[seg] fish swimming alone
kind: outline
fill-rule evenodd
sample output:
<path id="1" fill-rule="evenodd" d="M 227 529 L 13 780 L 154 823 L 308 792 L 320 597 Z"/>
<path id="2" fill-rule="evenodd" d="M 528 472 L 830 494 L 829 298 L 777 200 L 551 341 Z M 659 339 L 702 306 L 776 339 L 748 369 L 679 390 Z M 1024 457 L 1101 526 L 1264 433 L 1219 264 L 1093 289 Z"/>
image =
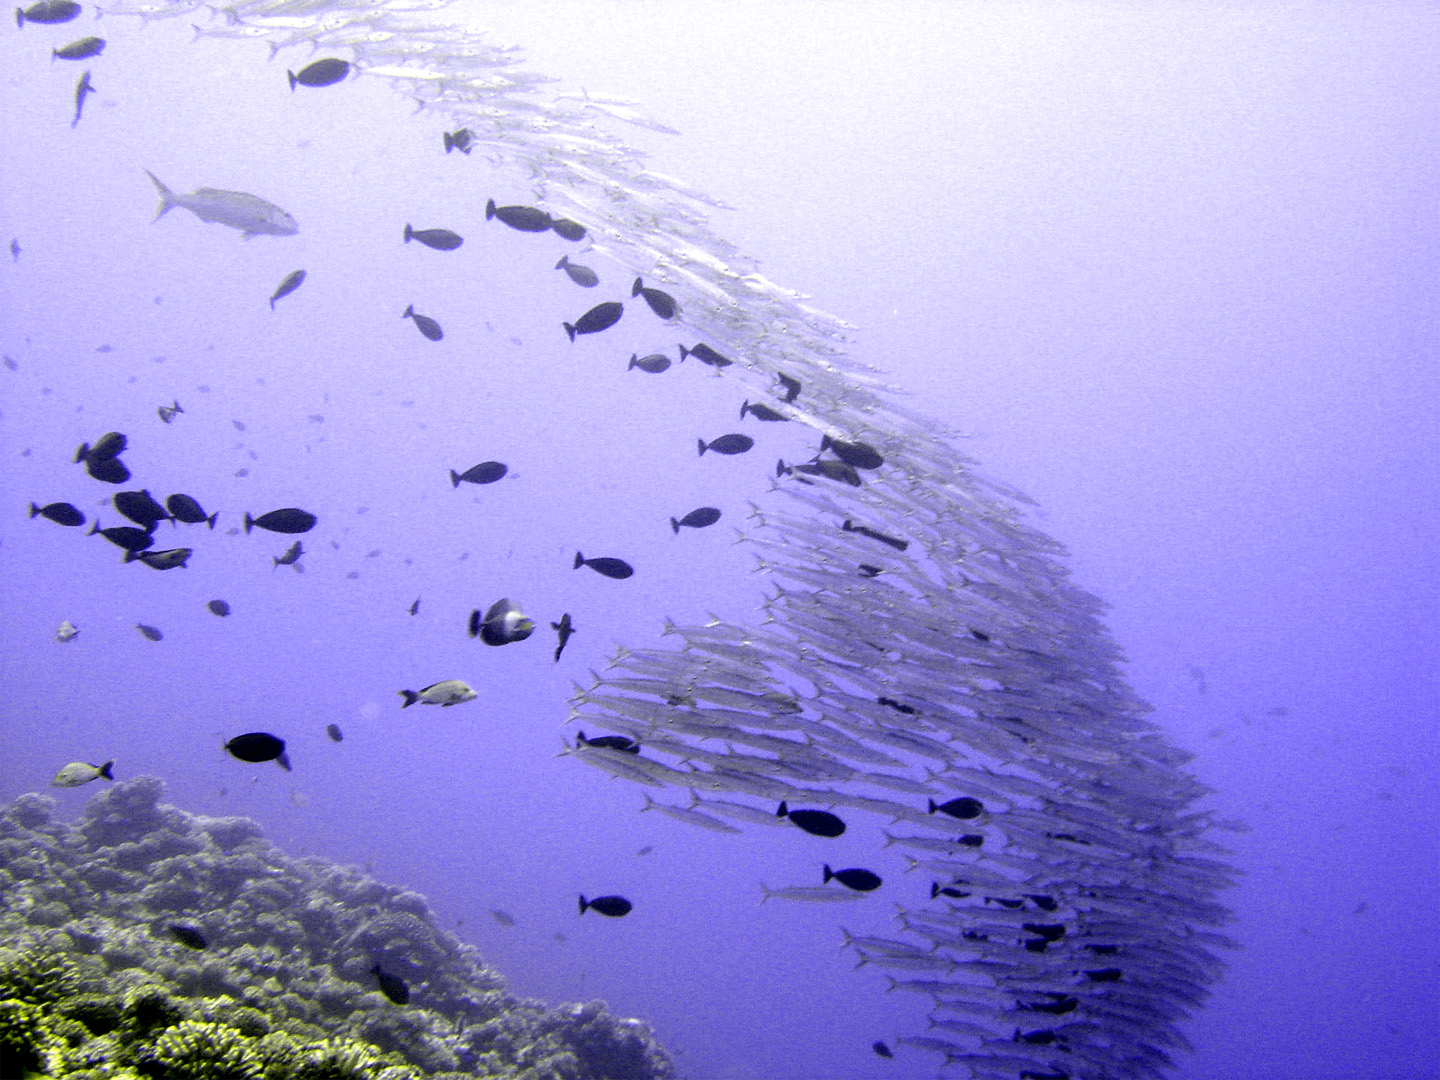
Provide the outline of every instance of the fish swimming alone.
<path id="1" fill-rule="evenodd" d="M 734 362 L 727 358 L 708 345 L 700 343 L 688 349 L 682 344 L 679 348 L 681 361 L 692 355 L 704 363 L 718 369 L 730 365 Z"/>
<path id="2" fill-rule="evenodd" d="M 631 902 L 623 897 L 616 895 L 603 896 L 588 900 L 582 893 L 579 897 L 579 912 L 582 916 L 586 911 L 592 909 L 602 915 L 612 918 L 622 917 L 630 912 L 633 908 Z"/>
<path id="3" fill-rule="evenodd" d="M 505 464 L 497 461 L 486 461 L 471 467 L 462 473 L 457 473 L 451 469 L 449 473 L 452 483 L 452 487 L 457 488 L 460 482 L 464 482 L 481 485 L 493 483 L 501 479 L 506 475 L 508 468 Z"/>
<path id="4" fill-rule="evenodd" d="M 176 416 L 186 411 L 179 404 L 177 399 L 172 399 L 172 406 L 157 406 L 157 414 L 163 423 L 171 424 Z"/>
<path id="5" fill-rule="evenodd" d="M 846 830 L 845 823 L 836 815 L 827 811 L 800 809 L 789 809 L 787 801 L 781 801 L 775 816 L 788 820 L 804 831 L 813 835 L 830 838 L 841 836 Z"/>
<path id="6" fill-rule="evenodd" d="M 207 602 L 206 607 L 213 614 L 218 617 L 228 617 L 231 613 L 231 608 L 228 602 L 222 599 L 214 599 Z"/>
<path id="7" fill-rule="evenodd" d="M 52 786 L 63 787 L 77 787 L 97 779 L 113 780 L 113 760 L 108 760 L 99 767 L 80 761 L 70 763 L 61 768 L 51 782 Z"/>
<path id="8" fill-rule="evenodd" d="M 586 312 L 573 324 L 566 322 L 561 323 L 572 343 L 578 335 L 599 333 L 615 325 L 623 315 L 624 308 L 622 302 L 610 301 L 596 305 Z"/>
<path id="9" fill-rule="evenodd" d="M 73 0 L 38 0 L 25 9 L 16 8 L 17 27 L 23 28 L 26 22 L 45 24 L 57 24 L 71 21 L 81 13 L 81 5 Z"/>
<path id="10" fill-rule="evenodd" d="M 711 507 L 701 507 L 691 511 L 679 519 L 673 517 L 669 519 L 674 534 L 678 534 L 682 527 L 698 529 L 707 527 L 719 521 L 722 515 L 719 509 Z"/>
<path id="11" fill-rule="evenodd" d="M 334 58 L 322 58 L 308 65 L 297 74 L 287 71 L 287 75 L 291 92 L 298 85 L 317 88 L 333 85 L 341 81 L 349 74 L 351 67 L 350 63 L 342 59 Z"/>
<path id="12" fill-rule="evenodd" d="M 74 639 L 80 632 L 78 628 L 68 620 L 64 620 L 60 625 L 56 633 L 56 640 L 62 643 L 68 642 Z"/>
<path id="13" fill-rule="evenodd" d="M 339 743 L 343 741 L 344 737 L 342 732 L 338 725 L 334 723 L 330 723 L 326 727 L 325 731 L 328 738 L 335 743 Z"/>
<path id="14" fill-rule="evenodd" d="M 471 152 L 474 137 L 474 133 L 465 127 L 453 132 L 443 132 L 443 142 L 445 153 L 449 154 L 452 150 L 458 150 L 467 155 Z"/>
<path id="15" fill-rule="evenodd" d="M 872 871 L 861 868 L 848 868 L 835 871 L 827 863 L 823 867 L 823 882 L 827 883 L 833 879 L 852 890 L 860 892 L 868 892 L 879 888 L 882 883 L 881 877 Z"/>
<path id="16" fill-rule="evenodd" d="M 549 230 L 553 223 L 549 214 L 537 208 L 517 205 L 497 206 L 491 198 L 487 203 L 485 214 L 487 220 L 497 218 L 513 229 L 526 232 L 541 232 Z"/>
<path id="17" fill-rule="evenodd" d="M 288 534 L 296 534 L 308 532 L 316 525 L 317 519 L 315 515 L 302 509 L 290 507 L 274 510 L 266 513 L 257 518 L 252 518 L 247 512 L 244 517 L 244 527 L 247 534 L 255 527 L 274 532 Z"/>
<path id="18" fill-rule="evenodd" d="M 164 633 L 157 627 L 151 625 L 136 623 L 135 628 L 143 637 L 152 642 L 158 642 L 164 639 Z"/>
<path id="19" fill-rule="evenodd" d="M 403 240 L 406 244 L 413 239 L 430 248 L 441 251 L 449 251 L 457 249 L 463 244 L 463 238 L 451 230 L 440 228 L 420 230 L 415 230 L 407 223 L 404 229 Z"/>
<path id="20" fill-rule="evenodd" d="M 224 749 L 238 760 L 250 763 L 259 763 L 274 761 L 287 771 L 293 771 L 286 752 L 285 740 L 266 732 L 250 732 L 232 738 L 224 744 Z"/>
<path id="21" fill-rule="evenodd" d="M 724 455 L 738 455 L 748 451 L 754 446 L 754 440 L 747 435 L 736 433 L 723 435 L 707 444 L 703 439 L 698 440 L 698 452 L 701 457 L 709 450 Z"/>
<path id="22" fill-rule="evenodd" d="M 597 286 L 599 282 L 599 278 L 595 271 L 587 267 L 571 263 L 567 256 L 563 256 L 555 265 L 555 269 L 563 270 L 572 281 L 579 286 L 589 288 Z"/>
<path id="23" fill-rule="evenodd" d="M 631 295 L 643 297 L 647 304 L 658 317 L 667 321 L 674 319 L 678 313 L 678 305 L 671 295 L 661 290 L 644 286 L 642 277 L 637 277 L 633 283 Z"/>
<path id="24" fill-rule="evenodd" d="M 558 662 L 571 636 L 576 632 L 570 614 L 565 612 L 559 622 L 552 622 L 551 626 L 558 634 L 558 643 L 554 652 L 554 661 Z"/>
<path id="25" fill-rule="evenodd" d="M 294 541 L 283 554 L 277 557 L 272 557 L 272 570 L 280 565 L 295 566 L 300 558 L 304 553 L 303 544 L 299 541 Z"/>
<path id="26" fill-rule="evenodd" d="M 969 797 L 958 797 L 939 804 L 932 799 L 928 800 L 928 814 L 939 812 L 960 820 L 969 820 L 979 817 L 984 811 L 983 805 L 979 800 Z"/>
<path id="27" fill-rule="evenodd" d="M 269 305 L 274 311 L 276 301 L 285 297 L 296 291 L 304 283 L 308 273 L 302 269 L 291 271 L 280 283 L 269 299 Z"/>
<path id="28" fill-rule="evenodd" d="M 176 206 L 192 211 L 201 221 L 220 224 L 239 230 L 246 241 L 257 235 L 289 236 L 298 233 L 298 225 L 292 216 L 274 204 L 251 194 L 210 188 L 201 188 L 188 195 L 179 195 L 173 192 L 152 173 L 145 170 L 159 192 L 161 201 L 154 218 L 157 221 Z"/>
<path id="29" fill-rule="evenodd" d="M 607 577 L 617 580 L 627 579 L 633 575 L 634 571 L 630 565 L 621 559 L 610 557 L 599 557 L 587 559 L 577 551 L 573 565 L 574 569 L 586 566 Z"/>
<path id="30" fill-rule="evenodd" d="M 441 341 L 444 336 L 443 330 L 438 322 L 432 318 L 416 313 L 412 304 L 407 307 L 401 318 L 410 318 L 423 336 L 431 341 Z"/>
<path id="31" fill-rule="evenodd" d="M 29 515 L 31 519 L 40 516 L 63 526 L 74 527 L 82 525 L 86 522 L 85 515 L 70 503 L 66 502 L 56 502 L 40 506 L 31 501 Z"/>
<path id="32" fill-rule="evenodd" d="M 534 621 L 524 616 L 519 606 L 507 599 L 501 599 L 491 605 L 482 618 L 478 609 L 472 612 L 469 623 L 469 630 L 471 638 L 478 637 L 488 646 L 500 646 L 525 640 L 532 634 L 535 626 Z"/>
<path id="33" fill-rule="evenodd" d="M 73 130 L 80 122 L 84 103 L 88 95 L 96 91 L 90 78 L 91 74 L 87 69 L 77 83 L 74 96 L 75 104 L 75 111 L 71 126 Z"/>
<path id="34" fill-rule="evenodd" d="M 637 368 L 647 373 L 658 374 L 670 369 L 671 361 L 667 356 L 658 353 L 648 355 L 642 358 L 638 357 L 638 354 L 633 354 L 626 370 Z"/>
<path id="35" fill-rule="evenodd" d="M 417 702 L 425 704 L 447 707 L 475 700 L 479 696 L 474 690 L 461 680 L 452 679 L 442 681 L 423 688 L 419 691 L 403 690 L 397 693 L 405 699 L 401 708 L 407 708 Z"/>
<path id="36" fill-rule="evenodd" d="M 70 43 L 59 49 L 52 49 L 52 59 L 80 60 L 100 55 L 106 46 L 106 40 L 95 36 L 88 36 Z"/>

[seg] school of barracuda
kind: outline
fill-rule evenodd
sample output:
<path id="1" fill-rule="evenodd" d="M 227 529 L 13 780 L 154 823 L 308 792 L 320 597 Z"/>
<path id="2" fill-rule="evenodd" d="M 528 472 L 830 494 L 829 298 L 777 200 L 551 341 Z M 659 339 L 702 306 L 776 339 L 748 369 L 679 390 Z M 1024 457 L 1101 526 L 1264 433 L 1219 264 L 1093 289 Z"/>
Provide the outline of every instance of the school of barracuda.
<path id="1" fill-rule="evenodd" d="M 200 19 L 196 34 L 347 54 L 359 75 L 382 78 L 465 134 L 463 148 L 530 180 L 538 208 L 586 227 L 596 250 L 666 289 L 681 305 L 680 323 L 733 362 L 715 370 L 774 413 L 813 428 L 821 451 L 812 463 L 776 468 L 782 509 L 755 507 L 742 532 L 772 585 L 762 625 L 666 625 L 678 648 L 626 648 L 572 702 L 581 729 L 624 736 L 575 740 L 573 758 L 650 788 L 678 788 L 681 802 L 646 804 L 706 830 L 781 823 L 773 804 L 872 813 L 888 820 L 886 836 L 932 884 L 930 902 L 900 909 L 898 938 L 846 936 L 859 961 L 890 971 L 893 988 L 930 996 L 932 1030 L 896 1041 L 940 1054 L 953 1074 L 996 1080 L 1160 1077 L 1186 1042 L 1179 1026 L 1220 975 L 1225 910 L 1214 898 L 1232 879 L 1209 814 L 1193 805 L 1205 794 L 1115 668 L 1119 653 L 1100 620 L 1101 602 L 1069 582 L 1059 545 L 1020 521 L 1021 495 L 980 477 L 933 424 L 896 406 L 877 373 L 845 356 L 850 327 L 765 279 L 745 257 L 710 232 L 704 207 L 722 205 L 673 179 L 646 170 L 638 154 L 591 122 L 599 115 L 668 132 L 623 100 L 543 93 L 547 78 L 520 70 L 518 52 L 445 24 L 440 0 L 346 3 L 341 0 L 267 0 L 230 4 L 117 0 L 103 13 Z M 779 898 L 813 900 L 864 895 L 833 887 L 768 891 Z M 933 809 L 958 797 L 979 803 L 962 821 Z"/>

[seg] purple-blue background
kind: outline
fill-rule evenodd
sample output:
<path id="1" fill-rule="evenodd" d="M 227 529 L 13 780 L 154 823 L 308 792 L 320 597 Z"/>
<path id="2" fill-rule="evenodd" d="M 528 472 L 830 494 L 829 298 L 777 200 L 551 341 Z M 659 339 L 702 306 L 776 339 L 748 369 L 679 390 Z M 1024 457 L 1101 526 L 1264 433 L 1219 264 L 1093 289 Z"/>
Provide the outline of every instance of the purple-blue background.
<path id="1" fill-rule="evenodd" d="M 912 1050 L 880 1062 L 868 1042 L 923 1029 L 923 1008 L 841 953 L 839 926 L 888 932 L 887 896 L 840 908 L 758 903 L 759 884 L 816 884 L 820 858 L 886 872 L 895 896 L 920 889 L 861 822 L 834 848 L 788 829 L 719 838 L 646 813 L 638 790 L 557 756 L 568 693 L 620 643 L 655 645 L 663 617 L 756 619 L 763 588 L 733 534 L 777 456 L 798 457 L 805 433 L 735 422 L 741 392 L 692 362 L 658 377 L 622 371 L 629 354 L 693 341 L 633 303 L 614 331 L 568 346 L 557 322 L 628 291 L 629 275 L 597 255 L 601 288 L 583 291 L 549 268 L 572 245 L 483 222 L 483 200 L 525 201 L 525 180 L 439 150 L 440 117 L 418 117 L 378 78 L 292 95 L 283 75 L 309 56 L 190 37 L 187 23 L 93 19 L 1 33 L 0 239 L 19 238 L 21 259 L 0 269 L 3 409 L 3 797 L 41 789 L 67 760 L 117 758 L 117 775 L 160 774 L 185 809 L 254 815 L 285 848 L 356 862 L 419 890 L 523 992 L 555 1002 L 596 997 L 650 1021 L 694 1080 L 932 1075 L 938 1059 Z M 962 449 L 1040 502 L 1034 521 L 1070 547 L 1077 579 L 1106 599 L 1136 686 L 1215 792 L 1246 880 L 1230 896 L 1244 950 L 1191 1033 L 1183 1077 L 1413 1080 L 1433 1074 L 1436 1042 L 1437 325 L 1440 237 L 1440 18 L 1424 4 L 762 4 L 460 5 L 451 18 L 493 28 L 568 89 L 633 98 L 684 136 L 618 128 L 664 171 L 730 202 L 713 223 L 776 280 L 860 327 L 855 351 L 912 392 L 907 403 L 970 435 Z M 155 574 L 96 538 L 24 516 L 28 501 L 72 500 L 92 517 L 112 491 L 69 462 L 76 444 L 114 428 L 130 434 L 134 487 L 189 492 L 222 515 L 186 570 Z M 249 241 L 177 209 L 156 225 L 145 167 L 182 193 L 205 185 L 261 194 L 297 216 L 300 235 Z M 545 623 L 570 610 L 581 630 L 557 667 L 550 632 L 497 651 L 465 639 L 465 614 L 507 595 Z M 289 537 L 226 535 L 242 515 L 288 504 L 319 513 L 302 576 L 270 565 Z M 219 742 L 258 727 L 290 739 L 295 773 L 228 760 Z M 399 709 L 395 691 L 458 676 L 481 698 L 455 710 Z M 626 920 L 575 919 L 576 892 L 624 892 L 638 905 Z M 640 572 L 623 584 L 568 569 L 574 549 L 629 558 Z M 762 439 L 749 457 L 696 459 L 693 440 L 736 429 Z M 491 488 L 452 491 L 444 470 L 504 459 L 513 475 Z M 404 223 L 457 229 L 467 245 L 449 254 L 398 243 Z M 708 502 L 727 514 L 715 529 L 673 538 L 666 519 Z M 110 40 L 103 58 L 52 65 L 48 50 L 90 32 Z M 310 280 L 272 313 L 265 300 L 286 272 L 304 266 Z M 436 345 L 398 317 L 408 302 L 446 326 Z M 72 87 L 87 66 L 98 89 L 72 132 Z M 153 410 L 175 397 L 187 411 L 167 428 Z M 53 641 L 62 618 L 82 628 L 74 643 Z M 204 610 L 214 596 L 234 605 L 228 621 Z M 56 792 L 68 813 L 92 791 Z"/>

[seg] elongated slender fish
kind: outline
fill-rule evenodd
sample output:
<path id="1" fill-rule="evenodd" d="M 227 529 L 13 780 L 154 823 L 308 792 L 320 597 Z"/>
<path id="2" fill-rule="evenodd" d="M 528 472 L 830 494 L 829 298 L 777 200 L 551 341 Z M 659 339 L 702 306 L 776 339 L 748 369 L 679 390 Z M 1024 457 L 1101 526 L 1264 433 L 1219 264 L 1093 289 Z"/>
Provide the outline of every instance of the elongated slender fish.
<path id="1" fill-rule="evenodd" d="M 73 130 L 80 121 L 85 100 L 88 95 L 96 91 L 90 78 L 91 73 L 87 70 L 81 77 L 77 84 L 75 92 L 75 112 L 71 126 Z"/>

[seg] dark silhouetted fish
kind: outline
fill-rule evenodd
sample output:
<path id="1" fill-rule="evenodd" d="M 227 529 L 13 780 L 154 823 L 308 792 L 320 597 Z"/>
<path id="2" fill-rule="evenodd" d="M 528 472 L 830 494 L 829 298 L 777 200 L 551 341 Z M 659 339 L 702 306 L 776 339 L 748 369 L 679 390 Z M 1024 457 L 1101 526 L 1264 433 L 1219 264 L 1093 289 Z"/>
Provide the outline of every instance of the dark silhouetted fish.
<path id="1" fill-rule="evenodd" d="M 463 243 L 463 238 L 452 231 L 441 228 L 415 230 L 407 223 L 404 230 L 403 238 L 406 243 L 413 239 L 432 249 L 443 251 L 450 251 L 459 248 Z"/>
<path id="2" fill-rule="evenodd" d="M 118 511 L 124 516 L 147 530 L 152 530 L 160 521 L 168 519 L 169 515 L 165 507 L 156 501 L 146 489 L 139 491 L 119 491 L 112 497 L 112 501 Z"/>
<path id="3" fill-rule="evenodd" d="M 893 1052 L 884 1041 L 878 1040 L 872 1043 L 872 1049 L 876 1055 L 886 1059 L 891 1059 L 895 1056 Z"/>
<path id="4" fill-rule="evenodd" d="M 980 816 L 984 811 L 983 805 L 979 800 L 969 797 L 957 797 L 938 805 L 933 799 L 928 799 L 928 813 L 932 814 L 939 812 L 960 820 L 969 820 Z"/>
<path id="5" fill-rule="evenodd" d="M 743 419 L 747 412 L 758 420 L 768 422 L 784 422 L 789 420 L 790 418 L 762 404 L 752 404 L 747 400 L 742 405 L 739 416 Z"/>
<path id="6" fill-rule="evenodd" d="M 25 9 L 17 8 L 16 13 L 17 26 L 22 28 L 27 21 L 43 24 L 57 24 L 71 21 L 81 13 L 81 5 L 73 0 L 39 0 Z"/>
<path id="7" fill-rule="evenodd" d="M 444 148 L 447 154 L 454 150 L 458 150 L 467 155 L 471 152 L 474 138 L 474 134 L 467 128 L 462 128 L 454 132 L 447 132 L 443 134 Z"/>
<path id="8" fill-rule="evenodd" d="M 880 468 L 884 462 L 884 458 L 871 446 L 863 442 L 836 440 L 827 435 L 822 437 L 821 451 L 829 450 L 842 461 L 858 469 L 874 470 Z"/>
<path id="9" fill-rule="evenodd" d="M 323 58 L 308 65 L 298 74 L 286 71 L 292 93 L 297 84 L 315 88 L 333 85 L 344 79 L 350 73 L 351 65 L 346 60 L 335 58 Z"/>
<path id="10" fill-rule="evenodd" d="M 232 756 L 239 760 L 250 763 L 259 763 L 275 761 L 283 768 L 290 772 L 291 767 L 285 752 L 285 741 L 277 736 L 263 732 L 250 732 L 235 737 L 224 743 L 224 749 Z"/>
<path id="11" fill-rule="evenodd" d="M 289 546 L 283 554 L 277 557 L 272 557 L 272 570 L 280 565 L 296 565 L 299 559 L 304 555 L 303 544 L 297 540 Z"/>
<path id="12" fill-rule="evenodd" d="M 639 743 L 627 737 L 616 735 L 610 735 L 587 738 L 583 731 L 577 731 L 577 743 L 581 745 L 612 750 L 638 756 L 640 749 Z"/>
<path id="13" fill-rule="evenodd" d="M 882 880 L 880 876 L 867 869 L 857 868 L 849 868 L 835 871 L 826 863 L 823 868 L 823 883 L 827 883 L 833 878 L 849 889 L 861 892 L 873 891 L 881 886 Z"/>
<path id="14" fill-rule="evenodd" d="M 596 305 L 579 318 L 574 324 L 563 321 L 562 325 L 572 343 L 577 335 L 598 333 L 616 324 L 623 314 L 623 304 L 617 301 L 610 301 Z"/>
<path id="15" fill-rule="evenodd" d="M 497 218 L 510 227 L 523 232 L 542 232 L 550 229 L 553 223 L 548 213 L 533 207 L 515 205 L 505 206 L 497 206 L 491 198 L 486 205 L 486 220 Z"/>
<path id="16" fill-rule="evenodd" d="M 630 901 L 618 895 L 601 896 L 588 901 L 582 893 L 579 897 L 579 912 L 582 916 L 587 910 L 592 909 L 603 915 L 613 918 L 621 917 L 629 913 L 633 907 Z"/>
<path id="17" fill-rule="evenodd" d="M 680 519 L 670 518 L 673 533 L 678 534 L 681 527 L 702 528 L 715 524 L 721 517 L 721 510 L 711 507 L 700 507 L 688 513 Z"/>
<path id="18" fill-rule="evenodd" d="M 785 396 L 783 400 L 787 403 L 793 403 L 800 392 L 801 388 L 801 383 L 797 380 L 781 373 L 777 373 L 777 379 L 785 390 Z"/>
<path id="19" fill-rule="evenodd" d="M 563 270 L 572 281 L 578 285 L 588 288 L 598 286 L 599 278 L 595 271 L 587 267 L 571 263 L 565 255 L 556 263 L 555 269 Z"/>
<path id="20" fill-rule="evenodd" d="M 738 455 L 748 451 L 754 446 L 754 439 L 744 434 L 733 433 L 721 436 L 707 444 L 703 439 L 698 440 L 698 453 L 702 456 L 708 450 L 725 455 Z"/>
<path id="21" fill-rule="evenodd" d="M 188 524 L 207 523 L 209 528 L 213 530 L 219 512 L 207 516 L 198 502 L 192 497 L 185 494 L 177 493 L 168 496 L 165 504 L 167 512 L 173 520 Z"/>
<path id="22" fill-rule="evenodd" d="M 98 459 L 91 459 L 86 462 L 87 471 L 92 478 L 109 484 L 118 485 L 131 480 L 131 472 L 117 456 Z"/>
<path id="23" fill-rule="evenodd" d="M 163 423 L 171 424 L 176 416 L 186 411 L 179 405 L 178 399 L 172 399 L 172 406 L 157 406 L 157 416 L 161 419 Z"/>
<path id="24" fill-rule="evenodd" d="M 12 256 L 12 262 L 18 262 L 19 257 L 22 249 L 18 242 L 18 238 L 12 238 L 9 245 L 9 249 Z M 4 359 L 7 368 L 13 371 L 17 370 L 18 366 L 14 360 L 7 355 Z"/>
<path id="25" fill-rule="evenodd" d="M 308 532 L 318 523 L 315 515 L 299 508 L 280 508 L 266 513 L 255 519 L 247 512 L 244 518 L 244 526 L 247 534 L 256 526 L 266 530 L 279 533 L 296 534 Z"/>
<path id="26" fill-rule="evenodd" d="M 215 599 L 207 602 L 207 609 L 213 614 L 219 617 L 225 617 L 231 614 L 231 607 L 224 599 Z"/>
<path id="27" fill-rule="evenodd" d="M 647 304 L 657 316 L 667 321 L 675 318 L 678 311 L 678 305 L 671 295 L 661 290 L 643 286 L 643 278 L 637 277 L 632 285 L 632 296 L 642 296 Z"/>
<path id="28" fill-rule="evenodd" d="M 909 545 L 909 541 L 891 536 L 887 534 L 874 530 L 866 526 L 854 524 L 852 520 L 846 519 L 842 524 L 842 531 L 860 534 L 886 544 L 900 551 L 906 550 Z"/>
<path id="29" fill-rule="evenodd" d="M 491 909 L 490 913 L 497 923 L 503 926 L 510 927 L 514 926 L 516 922 L 515 918 L 509 913 L 500 909 Z"/>
<path id="30" fill-rule="evenodd" d="M 577 242 L 583 239 L 586 235 L 587 231 L 585 227 L 574 221 L 566 218 L 551 218 L 551 226 L 556 233 L 566 240 Z"/>
<path id="31" fill-rule="evenodd" d="M 330 723 L 326 727 L 325 731 L 330 740 L 337 743 L 342 742 L 344 737 L 342 732 L 338 725 L 334 723 Z"/>
<path id="32" fill-rule="evenodd" d="M 126 551 L 125 562 L 140 561 L 151 568 L 158 570 L 167 570 L 175 568 L 185 568 L 189 557 L 193 554 L 193 549 L 183 547 L 153 551 Z"/>
<path id="33" fill-rule="evenodd" d="M 421 601 L 419 597 L 417 597 L 408 610 L 409 614 L 413 616 L 417 615 L 419 610 Z"/>
<path id="34" fill-rule="evenodd" d="M 145 624 L 136 624 L 135 627 L 148 641 L 157 642 L 163 640 L 164 635 L 161 630 L 153 626 Z"/>
<path id="35" fill-rule="evenodd" d="M 432 318 L 418 314 L 414 310 L 413 305 L 409 305 L 401 317 L 412 319 L 417 328 L 423 336 L 432 341 L 439 341 L 443 339 L 443 331 L 439 324 Z"/>
<path id="36" fill-rule="evenodd" d="M 75 463 L 97 461 L 115 458 L 127 448 L 128 440 L 124 434 L 117 432 L 106 432 L 94 444 L 84 443 L 78 448 L 73 459 Z"/>
<path id="37" fill-rule="evenodd" d="M 586 566 L 607 577 L 618 580 L 622 580 L 631 577 L 634 572 L 632 567 L 627 563 L 617 558 L 607 557 L 600 557 L 587 559 L 577 551 L 573 565 L 574 570 Z"/>
<path id="38" fill-rule="evenodd" d="M 478 609 L 472 612 L 469 622 L 470 637 L 479 637 L 486 645 L 496 647 L 525 640 L 533 633 L 535 622 L 523 615 L 520 607 L 508 599 L 501 599 L 492 604 L 482 617 Z"/>
<path id="39" fill-rule="evenodd" d="M 680 348 L 680 358 L 682 362 L 688 357 L 692 355 L 706 364 L 717 368 L 722 368 L 730 365 L 734 362 L 725 357 L 706 344 L 700 343 L 688 349 L 682 344 Z"/>
<path id="40" fill-rule="evenodd" d="M 501 479 L 507 474 L 508 468 L 505 464 L 497 461 L 486 461 L 474 466 L 462 473 L 456 473 L 453 469 L 449 472 L 453 488 L 458 488 L 460 481 L 480 485 L 493 483 Z"/>
<path id="41" fill-rule="evenodd" d="M 131 526 L 124 526 L 101 528 L 97 520 L 87 535 L 100 535 L 113 544 L 129 552 L 145 550 L 153 545 L 154 539 L 149 531 Z"/>
<path id="42" fill-rule="evenodd" d="M 918 711 L 914 708 L 889 697 L 881 696 L 876 699 L 877 703 L 891 708 L 898 712 L 907 715 L 915 715 Z"/>
<path id="43" fill-rule="evenodd" d="M 86 516 L 69 502 L 56 502 L 48 504 L 43 507 L 31 502 L 29 514 L 30 518 L 41 516 L 60 525 L 73 527 L 83 525 L 86 520 Z"/>
<path id="44" fill-rule="evenodd" d="M 181 924 L 171 924 L 167 927 L 169 932 L 179 943 L 192 950 L 201 951 L 207 949 L 208 943 L 201 931 L 194 927 Z"/>
<path id="45" fill-rule="evenodd" d="M 863 563 L 858 565 L 858 569 L 861 575 L 865 577 L 872 578 L 878 576 L 884 572 L 883 568 L 870 564 Z"/>
<path id="46" fill-rule="evenodd" d="M 843 834 L 846 828 L 845 823 L 836 815 L 827 811 L 802 809 L 790 810 L 786 801 L 781 801 L 775 816 L 787 819 L 801 829 L 813 835 L 825 837 L 837 837 Z"/>
<path id="47" fill-rule="evenodd" d="M 931 900 L 942 895 L 947 897 L 956 899 L 965 898 L 971 895 L 969 891 L 964 891 L 954 886 L 942 886 L 937 882 L 932 882 L 930 893 Z"/>
<path id="48" fill-rule="evenodd" d="M 88 36 L 77 40 L 59 49 L 52 49 L 52 63 L 55 58 L 71 60 L 80 60 L 100 55 L 106 46 L 106 40 L 93 36 Z"/>
<path id="49" fill-rule="evenodd" d="M 289 295 L 297 290 L 305 280 L 308 274 L 304 269 L 293 271 L 284 278 L 269 299 L 270 308 L 274 309 L 276 301 Z"/>
<path id="50" fill-rule="evenodd" d="M 404 1005 L 410 1001 L 410 991 L 408 986 L 402 978 L 385 972 L 377 963 L 370 970 L 375 977 L 380 990 L 393 1004 Z"/>
<path id="51" fill-rule="evenodd" d="M 554 653 L 554 659 L 557 663 L 570 638 L 576 631 L 569 613 L 564 613 L 559 622 L 552 622 L 551 626 L 558 634 L 558 643 Z"/>
<path id="52" fill-rule="evenodd" d="M 666 355 L 657 353 L 648 355 L 640 359 L 637 354 L 633 354 L 626 370 L 638 368 L 647 373 L 655 374 L 664 373 L 671 365 L 671 361 Z"/>
<path id="53" fill-rule="evenodd" d="M 782 460 L 777 463 L 776 477 L 797 473 L 818 476 L 842 482 L 854 487 L 861 487 L 862 481 L 857 471 L 850 465 L 834 459 L 821 459 L 816 461 L 788 466 Z"/>

